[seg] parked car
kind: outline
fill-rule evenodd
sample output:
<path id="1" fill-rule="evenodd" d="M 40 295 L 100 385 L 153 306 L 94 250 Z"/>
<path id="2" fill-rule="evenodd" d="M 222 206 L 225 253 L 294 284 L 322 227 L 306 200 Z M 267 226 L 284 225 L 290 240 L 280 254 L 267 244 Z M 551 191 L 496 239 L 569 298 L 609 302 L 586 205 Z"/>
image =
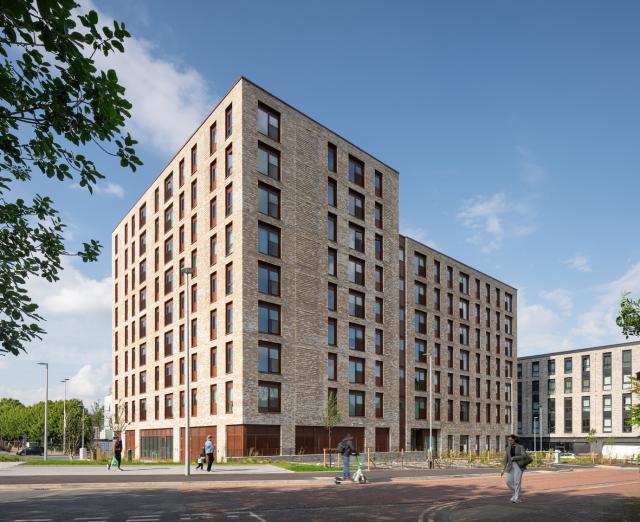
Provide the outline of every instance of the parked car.
<path id="1" fill-rule="evenodd" d="M 39 445 L 35 445 L 28 443 L 26 444 L 28 445 L 22 448 L 17 451 L 17 455 L 22 456 L 32 455 L 43 456 L 44 454 L 44 447 Z"/>

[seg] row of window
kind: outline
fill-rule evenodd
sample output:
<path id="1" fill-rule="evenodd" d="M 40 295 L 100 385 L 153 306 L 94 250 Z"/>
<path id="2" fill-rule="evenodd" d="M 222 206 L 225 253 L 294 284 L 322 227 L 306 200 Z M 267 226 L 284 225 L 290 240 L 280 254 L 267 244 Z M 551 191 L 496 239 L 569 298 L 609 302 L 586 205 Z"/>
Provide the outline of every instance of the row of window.
<path id="1" fill-rule="evenodd" d="M 414 276 L 427 278 L 427 255 L 418 252 L 414 252 L 413 267 Z M 466 295 L 470 295 L 470 279 L 469 275 L 459 271 L 458 282 L 458 288 L 461 293 Z M 434 259 L 432 273 L 434 283 L 441 284 L 441 264 L 439 260 Z M 505 290 L 504 295 L 504 310 L 510 313 L 513 313 L 513 295 Z M 446 265 L 446 283 L 448 288 L 453 288 L 453 267 Z M 485 283 L 484 299 L 486 303 L 491 303 L 491 284 Z M 481 299 L 481 280 L 475 277 L 475 298 Z M 502 293 L 501 288 L 494 288 L 495 296 L 495 303 L 500 306 Z M 400 250 L 400 262 L 405 262 L 405 253 L 403 247 Z"/>
<path id="2" fill-rule="evenodd" d="M 623 389 L 630 389 L 632 385 L 631 381 L 632 375 L 632 350 L 623 350 L 621 360 L 621 369 Z M 611 390 L 612 382 L 612 352 L 606 352 L 602 354 L 602 385 L 604 390 Z M 591 355 L 585 355 L 581 357 L 582 391 L 589 391 L 591 378 Z M 564 364 L 564 373 L 569 374 L 573 373 L 573 357 L 565 357 L 563 362 Z M 540 361 L 533 361 L 531 364 L 531 375 L 534 379 L 540 376 Z M 547 371 L 548 375 L 555 375 L 556 371 L 556 359 L 549 359 L 547 362 Z M 565 393 L 571 393 L 573 390 L 571 376 L 564 379 L 564 384 Z M 555 379 L 550 379 L 549 384 L 549 389 L 555 390 Z M 518 378 L 522 378 L 522 363 L 518 363 Z"/>
<path id="3" fill-rule="evenodd" d="M 613 404 L 611 395 L 604 395 L 602 398 L 602 407 L 601 411 L 602 425 L 602 433 L 613 433 Z M 583 433 L 589 433 L 593 426 L 591 418 L 591 411 L 592 406 L 591 397 L 581 397 L 579 402 L 581 415 L 580 430 Z M 631 415 L 632 405 L 632 393 L 622 394 L 622 419 L 621 431 L 624 433 L 632 433 Z M 566 397 L 563 404 L 564 412 L 564 423 L 563 428 L 565 433 L 571 433 L 574 431 L 573 418 L 573 398 Z M 547 425 L 549 433 L 556 433 L 556 401 L 553 397 L 547 400 Z M 532 421 L 533 424 L 532 429 L 534 433 L 539 433 L 540 427 L 538 421 L 539 412 L 536 411 Z M 519 421 L 519 430 L 521 431 L 521 424 Z"/>
<path id="4" fill-rule="evenodd" d="M 347 209 L 350 216 L 365 221 L 365 195 L 352 189 L 348 190 L 348 204 Z M 327 186 L 327 202 L 329 206 L 338 209 L 338 194 L 337 181 L 330 177 Z M 374 202 L 374 223 L 377 228 L 383 228 L 383 204 L 379 202 Z M 335 228 L 335 222 L 337 218 L 335 214 L 330 212 L 329 217 L 330 223 L 332 220 Z M 332 225 L 330 224 L 328 228 L 330 229 Z"/>
<path id="5" fill-rule="evenodd" d="M 360 187 L 365 188 L 365 167 L 364 162 L 352 155 L 348 155 L 348 181 Z M 338 150 L 336 145 L 328 142 L 327 151 L 327 170 L 332 173 L 338 174 Z M 374 189 L 376 197 L 382 197 L 383 193 L 383 174 L 375 169 L 374 174 Z"/>
<path id="6" fill-rule="evenodd" d="M 480 403 L 471 403 L 468 401 L 458 401 L 458 414 L 455 416 L 454 405 L 454 400 L 447 400 L 447 421 L 452 422 L 457 419 L 463 422 L 471 422 L 472 408 L 474 411 L 473 419 L 478 423 L 483 422 L 482 414 L 482 408 Z M 497 425 L 502 423 L 511 424 L 511 406 L 506 406 L 503 410 L 500 404 L 495 405 L 489 404 L 485 404 L 484 411 L 484 422 L 489 423 L 495 422 Z M 416 420 L 426 420 L 428 417 L 428 397 L 416 396 L 414 404 L 414 416 Z M 434 398 L 433 420 L 437 421 L 441 421 L 441 398 Z"/>

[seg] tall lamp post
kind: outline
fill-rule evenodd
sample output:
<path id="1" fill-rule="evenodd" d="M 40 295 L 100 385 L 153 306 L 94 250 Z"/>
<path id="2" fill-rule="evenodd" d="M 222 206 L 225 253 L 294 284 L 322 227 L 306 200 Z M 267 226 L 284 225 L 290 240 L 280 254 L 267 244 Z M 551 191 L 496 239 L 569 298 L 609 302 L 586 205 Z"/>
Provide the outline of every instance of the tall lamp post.
<path id="1" fill-rule="evenodd" d="M 186 420 L 185 435 L 185 476 L 190 477 L 190 374 L 191 370 L 190 347 L 190 335 L 191 331 L 190 316 L 190 310 L 191 290 L 189 282 L 189 276 L 193 274 L 193 267 L 184 267 L 181 272 L 186 276 L 186 289 L 185 293 L 186 305 L 186 318 L 185 333 L 186 340 L 185 371 L 186 375 L 185 384 L 185 416 Z"/>
<path id="2" fill-rule="evenodd" d="M 67 425 L 66 402 L 66 384 L 69 380 L 69 378 L 66 378 L 59 382 L 64 383 L 64 391 L 63 414 L 63 454 L 67 453 L 66 452 L 66 431 Z"/>
<path id="3" fill-rule="evenodd" d="M 433 457 L 432 446 L 433 442 L 432 429 L 433 407 L 433 397 L 432 399 L 433 392 L 432 369 L 432 359 L 433 353 L 431 349 L 428 354 L 429 360 L 429 425 L 429 442 L 428 451 L 429 467 L 432 468 L 433 466 Z"/>
<path id="4" fill-rule="evenodd" d="M 45 389 L 44 422 L 44 461 L 48 460 L 48 363 L 42 362 L 37 363 L 37 364 L 45 367 Z"/>

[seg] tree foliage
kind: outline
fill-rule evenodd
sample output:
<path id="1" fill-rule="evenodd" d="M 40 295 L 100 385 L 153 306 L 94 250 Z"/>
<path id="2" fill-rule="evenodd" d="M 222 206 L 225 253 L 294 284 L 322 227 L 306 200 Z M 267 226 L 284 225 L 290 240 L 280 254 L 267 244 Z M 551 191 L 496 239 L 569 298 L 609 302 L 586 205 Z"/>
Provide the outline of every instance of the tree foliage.
<path id="1" fill-rule="evenodd" d="M 332 429 L 342 421 L 337 401 L 336 393 L 330 393 L 328 396 L 327 404 L 325 409 L 322 414 L 322 421 L 323 425 L 328 431 L 329 443 L 329 447 L 332 448 L 331 435 Z"/>
<path id="2" fill-rule="evenodd" d="M 31 442 L 44 443 L 44 401 L 29 406 L 25 406 L 17 400 L 3 397 L 0 401 L 0 438 L 9 441 L 18 441 L 26 434 Z M 66 403 L 67 411 L 67 449 L 74 454 L 80 446 L 83 428 L 82 421 L 82 411 L 84 407 L 82 401 L 75 399 L 68 399 Z M 64 421 L 64 401 L 49 401 L 48 414 L 48 429 L 50 445 L 62 446 Z M 93 440 L 91 435 L 95 427 L 102 428 L 100 417 L 92 414 L 85 409 L 84 414 L 84 429 L 85 441 L 91 442 Z"/>
<path id="3" fill-rule="evenodd" d="M 58 280 L 62 256 L 69 254 L 63 241 L 65 226 L 50 197 L 38 194 L 30 201 L 9 198 L 12 187 L 32 181 L 34 173 L 62 181 L 74 180 L 91 192 L 94 185 L 104 176 L 84 151 L 93 145 L 118 158 L 121 166 L 133 170 L 141 163 L 134 150 L 135 140 L 124 130 L 131 106 L 114 70 L 100 71 L 94 61 L 95 55 L 124 51 L 124 40 L 130 36 L 123 23 L 114 22 L 112 26 L 98 27 L 98 14 L 93 10 L 83 14 L 77 12 L 80 6 L 73 0 L 0 0 L 0 354 L 9 352 L 16 355 L 25 350 L 25 344 L 44 335 L 37 304 L 32 301 L 26 287 L 28 278 L 39 277 L 51 282 Z M 77 254 L 84 262 L 96 260 L 102 247 L 96 240 L 89 240 Z"/>
<path id="4" fill-rule="evenodd" d="M 627 338 L 630 336 L 640 336 L 640 299 L 635 301 L 630 297 L 630 293 L 625 292 L 621 299 L 619 315 L 616 319 L 617 325 L 621 328 L 623 333 Z"/>

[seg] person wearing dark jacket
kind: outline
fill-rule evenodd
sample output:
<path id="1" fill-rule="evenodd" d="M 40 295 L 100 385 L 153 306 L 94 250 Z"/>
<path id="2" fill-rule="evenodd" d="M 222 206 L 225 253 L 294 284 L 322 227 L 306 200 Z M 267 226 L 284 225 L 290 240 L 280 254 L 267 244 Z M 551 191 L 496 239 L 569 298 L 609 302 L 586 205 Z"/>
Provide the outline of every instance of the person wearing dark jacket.
<path id="1" fill-rule="evenodd" d="M 350 456 L 357 453 L 355 447 L 351 434 L 348 432 L 344 439 L 339 443 L 338 448 L 338 452 L 342 454 L 343 462 L 343 472 L 342 476 L 343 480 L 350 479 Z"/>
<path id="2" fill-rule="evenodd" d="M 117 462 L 117 469 L 122 471 L 121 466 L 121 461 L 122 451 L 123 447 L 121 439 L 116 435 L 113 441 L 113 448 L 114 456 Z M 108 464 L 108 470 L 111 466 L 111 463 Z"/>

